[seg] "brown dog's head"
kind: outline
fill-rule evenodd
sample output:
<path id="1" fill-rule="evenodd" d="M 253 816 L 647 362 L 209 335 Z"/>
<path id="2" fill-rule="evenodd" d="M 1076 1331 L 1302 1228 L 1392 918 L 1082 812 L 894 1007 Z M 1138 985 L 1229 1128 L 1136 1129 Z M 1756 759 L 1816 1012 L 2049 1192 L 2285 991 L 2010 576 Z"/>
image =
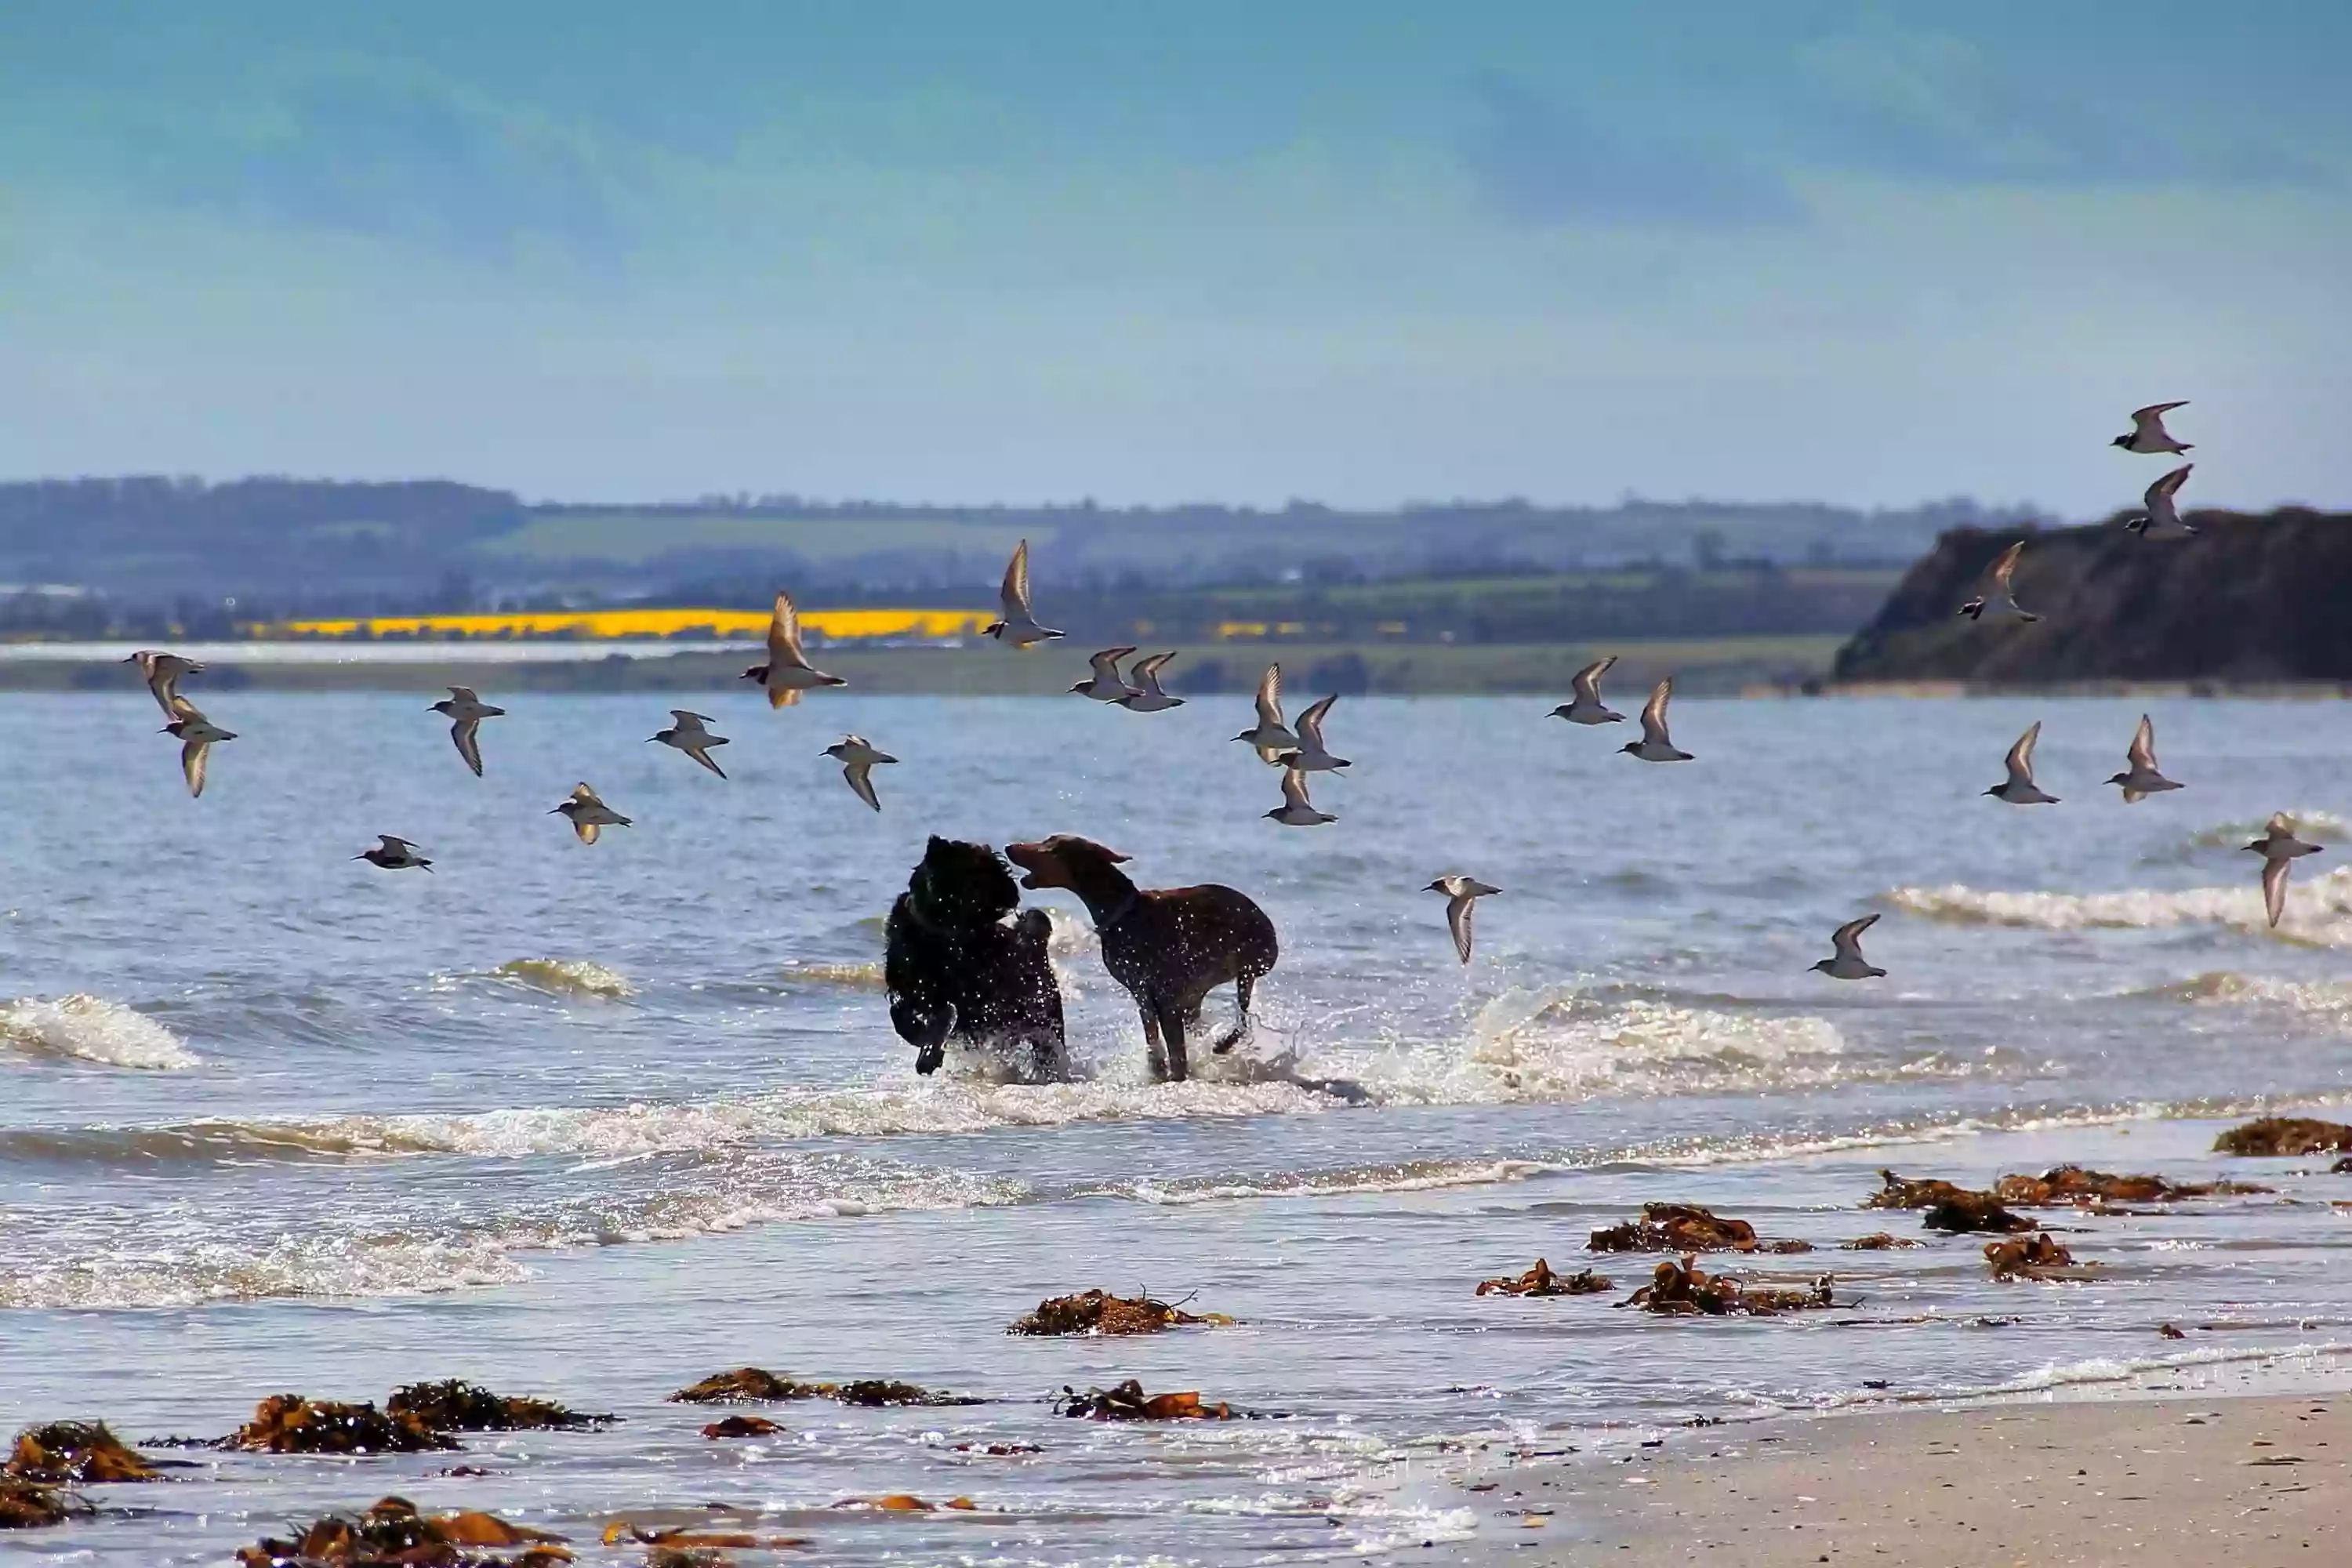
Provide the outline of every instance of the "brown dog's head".
<path id="1" fill-rule="evenodd" d="M 1005 856 L 1025 873 L 1021 886 L 1031 890 L 1054 889 L 1076 889 L 1087 874 L 1127 861 L 1130 858 L 1082 837 L 1057 834 L 1041 842 L 1008 844 Z"/>

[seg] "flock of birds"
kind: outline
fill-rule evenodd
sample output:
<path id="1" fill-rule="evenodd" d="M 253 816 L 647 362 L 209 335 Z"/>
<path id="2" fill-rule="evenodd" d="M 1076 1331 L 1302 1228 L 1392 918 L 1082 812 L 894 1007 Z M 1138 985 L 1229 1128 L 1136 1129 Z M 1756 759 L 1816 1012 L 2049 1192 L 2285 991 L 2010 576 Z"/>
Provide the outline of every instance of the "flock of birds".
<path id="1" fill-rule="evenodd" d="M 1280 665 L 1269 666 L 1255 692 L 1255 722 L 1232 738 L 1249 744 L 1263 763 L 1282 768 L 1282 805 L 1263 814 L 1283 826 L 1317 826 L 1339 820 L 1310 801 L 1309 774 L 1344 771 L 1352 763 L 1328 749 L 1322 728 L 1339 696 L 1326 695 L 1289 721 L 1284 715 Z M 164 731 L 182 742 L 182 768 L 191 795 L 202 796 L 210 747 L 238 738 L 213 722 L 176 689 L 182 677 L 203 672 L 205 665 L 170 652 L 142 649 L 131 655 L 168 720 Z M 812 665 L 803 648 L 797 610 L 788 592 L 777 592 L 766 642 L 768 659 L 741 672 L 767 693 L 772 709 L 796 704 L 804 692 L 848 684 Z M 1091 655 L 1089 676 L 1068 689 L 1091 700 L 1145 713 L 1171 710 L 1187 701 L 1162 689 L 1160 674 L 1177 653 L 1155 653 L 1120 668 L 1138 648 L 1117 646 Z M 1032 607 L 1028 547 L 1024 539 L 1011 558 L 1000 589 L 1001 615 L 982 634 L 1021 650 L 1059 639 L 1066 634 L 1040 623 Z M 2291 819 L 2278 813 L 2245 849 L 2263 856 L 2262 884 L 2270 925 L 2280 922 L 2292 862 L 2320 848 L 2297 837 Z M 478 733 L 482 721 L 506 713 L 465 687 L 452 687 L 450 698 L 430 707 L 451 721 L 450 739 L 475 775 L 484 773 Z M 2182 786 L 2162 775 L 2156 761 L 2152 721 L 2143 714 L 2127 751 L 2126 770 L 2110 777 L 2127 805 Z M 1475 901 L 1503 890 L 1465 874 L 1447 874 L 1423 889 L 1445 896 L 1447 926 L 1462 963 L 1472 960 Z M 1640 761 L 1663 764 L 1694 760 L 1672 742 L 1667 717 L 1672 675 L 1657 681 L 1640 714 L 1642 738 L 1619 749 Z M 1959 606 L 1958 615 L 1980 622 L 1990 610 L 2026 624 L 2043 618 L 2019 606 L 2011 582 L 2026 541 L 2020 539 L 1992 563 L 1986 590 Z M 1982 793 L 2015 806 L 2058 804 L 2034 782 L 2033 754 L 2042 726 L 2037 720 L 2007 753 L 2005 780 Z M 2145 512 L 2125 522 L 2139 534 L 2196 531 L 2179 514 L 2175 498 L 2194 467 L 2186 463 L 2153 482 L 2144 494 Z M 723 780 L 727 775 L 709 752 L 730 742 L 709 731 L 710 716 L 672 709 L 672 724 L 647 739 L 677 750 Z M 1599 681 L 1617 660 L 1612 654 L 1584 668 L 1571 679 L 1571 698 L 1550 715 L 1586 727 L 1624 721 L 1603 702 Z M 845 782 L 862 802 L 880 812 L 872 770 L 898 760 L 851 733 L 824 751 L 842 765 Z M 2167 431 L 2162 416 L 2186 404 L 2177 401 L 2140 407 L 2112 445 L 2136 454 L 2180 454 L 2191 449 Z M 1885 975 L 1861 954 L 1860 937 L 1881 917 L 1876 912 L 1843 924 L 1832 934 L 1833 955 L 1811 966 L 1832 978 L 1849 981 Z M 549 814 L 565 816 L 583 844 L 593 845 L 604 827 L 632 826 L 583 781 Z M 388 870 L 432 868 L 415 843 L 383 834 L 377 846 L 354 858 Z"/>

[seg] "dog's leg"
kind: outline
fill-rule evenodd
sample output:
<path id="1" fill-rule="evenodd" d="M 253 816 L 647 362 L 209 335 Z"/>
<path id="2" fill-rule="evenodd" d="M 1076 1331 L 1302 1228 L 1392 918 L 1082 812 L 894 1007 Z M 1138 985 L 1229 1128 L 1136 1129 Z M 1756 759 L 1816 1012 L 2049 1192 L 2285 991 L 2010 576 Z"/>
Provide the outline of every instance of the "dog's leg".
<path id="1" fill-rule="evenodd" d="M 1180 1006 L 1164 1008 L 1160 1013 L 1160 1031 L 1166 1045 L 1170 1080 L 1179 1082 L 1185 1081 L 1189 1076 L 1186 1050 L 1184 1009 Z"/>
<path id="2" fill-rule="evenodd" d="M 1227 1054 L 1250 1033 L 1251 1025 L 1250 1008 L 1255 976 L 1245 971 L 1237 977 L 1236 987 L 1237 1016 L 1233 1028 L 1212 1047 L 1213 1054 Z"/>
<path id="3" fill-rule="evenodd" d="M 1168 1065 L 1160 1027 L 1155 1013 L 1148 1004 L 1139 1004 L 1147 1048 L 1147 1065 L 1151 1080 L 1155 1083 L 1168 1081 Z"/>

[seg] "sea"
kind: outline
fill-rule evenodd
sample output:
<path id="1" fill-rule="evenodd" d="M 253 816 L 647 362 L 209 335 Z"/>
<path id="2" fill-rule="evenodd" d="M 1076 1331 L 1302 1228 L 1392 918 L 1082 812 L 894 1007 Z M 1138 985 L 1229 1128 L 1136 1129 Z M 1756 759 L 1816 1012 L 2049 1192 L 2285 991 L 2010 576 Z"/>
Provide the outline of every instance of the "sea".
<path id="1" fill-rule="evenodd" d="M 1985 699 L 1677 701 L 1673 735 L 1695 761 L 1654 766 L 1618 753 L 1628 726 L 1570 727 L 1538 699 L 1343 699 L 1326 728 L 1348 771 L 1313 783 L 1330 826 L 1278 826 L 1278 774 L 1228 738 L 1250 721 L 1246 697 L 1141 716 L 1085 700 L 817 695 L 779 712 L 747 693 L 707 695 L 726 780 L 646 739 L 668 721 L 659 696 L 514 694 L 481 733 L 487 777 L 468 773 L 422 693 L 206 691 L 188 689 L 228 730 L 194 800 L 144 690 L 0 695 L 0 1436 L 36 1420 L 103 1419 L 126 1439 L 222 1436 L 273 1394 L 381 1402 L 398 1384 L 453 1377 L 621 1418 L 597 1432 L 467 1435 L 462 1453 L 341 1459 L 157 1449 L 185 1465 L 162 1485 L 89 1488 L 95 1517 L 6 1541 L 11 1560 L 130 1565 L 226 1563 L 236 1547 L 389 1494 L 562 1533 L 585 1563 L 643 1562 L 625 1531 L 698 1522 L 810 1544 L 743 1563 L 1227 1563 L 1470 1553 L 1520 1528 L 1472 1488 L 1501 1468 L 1624 1454 L 1690 1426 L 1936 1400 L 2180 1386 L 2204 1368 L 2255 1363 L 2337 1378 L 2352 1346 L 2352 1181 L 2324 1158 L 2224 1161 L 2209 1150 L 2233 1120 L 2352 1099 L 2352 708 L 2339 702 Z M 1145 1081 L 1139 1026 L 1068 894 L 1045 893 L 1081 1082 L 1023 1087 L 967 1053 L 926 1080 L 887 1024 L 883 918 L 932 833 L 1000 845 L 1058 831 L 1099 838 L 1147 885 L 1229 883 L 1265 907 L 1283 942 L 1249 1041 L 1183 1085 Z M 1924 1233 L 1917 1214 L 1860 1209 L 1885 1170 L 1975 1184 L 2063 1163 L 2263 1184 L 2273 1193 L 2043 1216 L 2087 1269 L 2062 1283 L 1994 1282 L 1973 1238 Z M 1587 1237 L 1656 1200 L 1703 1204 L 1814 1253 L 1708 1260 L 1766 1283 L 1833 1279 L 1837 1308 L 1767 1319 L 1669 1319 L 1619 1306 L 1658 1259 L 1588 1254 Z M 954 1407 L 765 1406 L 773 1434 L 714 1440 L 673 1390 L 744 1364 L 805 1381 L 893 1378 L 985 1401 Z M 1139 1339 L 1031 1339 L 1005 1331 L 1044 1298 L 1100 1287 L 1234 1320 Z M 1231 1406 L 1233 1420 L 1106 1424 L 1057 1415 L 1055 1396 L 1128 1381 Z M 2281 810 L 2326 851 L 2298 865 L 2284 921 L 2267 926 L 2247 840 Z M 2126 806 L 2107 784 L 2145 707 L 2176 791 Z M 1537 1260 L 1611 1276 L 1608 1293 L 1538 1300 L 1475 1294 Z M 1472 963 L 1457 962 L 1431 879 L 1458 870 L 1489 881 Z M 1986 799 L 2011 741 L 2037 720 L 2045 807 Z M 1811 970 L 1838 923 L 1875 911 L 1864 948 L 1885 978 L 1843 984 Z M 868 811 L 822 750 L 849 731 L 896 755 Z M 586 847 L 550 810 L 583 780 L 632 822 Z M 415 840 L 433 869 L 389 874 L 354 858 L 381 832 Z M 1928 1246 L 1842 1251 L 1877 1230 Z M 965 1509 L 859 1506 L 894 1493 Z"/>

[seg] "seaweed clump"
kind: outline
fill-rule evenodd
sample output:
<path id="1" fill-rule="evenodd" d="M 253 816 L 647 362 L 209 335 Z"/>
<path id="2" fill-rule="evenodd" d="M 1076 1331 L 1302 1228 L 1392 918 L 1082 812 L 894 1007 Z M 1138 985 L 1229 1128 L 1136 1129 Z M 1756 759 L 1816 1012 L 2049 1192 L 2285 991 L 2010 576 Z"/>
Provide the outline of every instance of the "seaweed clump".
<path id="1" fill-rule="evenodd" d="M 1794 1239 L 1762 1243 L 1749 1222 L 1719 1216 L 1702 1206 L 1665 1203 L 1645 1203 L 1641 1219 L 1592 1232 L 1587 1249 L 1597 1252 L 1680 1252 L 1723 1251 L 1793 1253 L 1811 1251 L 1811 1244 Z"/>
<path id="2" fill-rule="evenodd" d="M 1649 1283 L 1618 1304 L 1667 1315 L 1775 1315 L 1783 1311 L 1833 1307 L 1834 1276 L 1822 1275 L 1806 1289 L 1750 1288 L 1734 1277 L 1706 1274 L 1696 1267 L 1695 1257 L 1687 1255 L 1681 1259 L 1659 1262 Z"/>
<path id="3" fill-rule="evenodd" d="M 103 1423 L 57 1422 L 27 1427 L 17 1435 L 11 1456 L 0 1473 L 14 1480 L 47 1485 L 71 1483 L 99 1484 L 144 1482 L 158 1479 L 158 1473 L 146 1460 L 120 1441 Z"/>
<path id="4" fill-rule="evenodd" d="M 614 1423 L 615 1415 L 578 1414 L 559 1403 L 531 1398 L 502 1396 L 463 1380 L 412 1384 L 394 1391 L 386 1402 L 385 1412 L 394 1420 L 411 1419 L 435 1432 L 593 1429 Z"/>
<path id="5" fill-rule="evenodd" d="M 1481 1281 L 1475 1293 L 1481 1297 L 1492 1294 L 1519 1297 L 1570 1296 L 1605 1292 L 1614 1289 L 1612 1281 L 1588 1268 L 1572 1276 L 1561 1277 L 1550 1269 L 1546 1259 L 1539 1258 L 1531 1269 L 1517 1277 L 1500 1277 Z"/>
<path id="6" fill-rule="evenodd" d="M 1032 1336 L 1097 1335 L 1113 1336 L 1158 1332 L 1173 1327 L 1206 1324 L 1229 1325 L 1233 1320 L 1222 1314 L 1192 1314 L 1177 1306 L 1145 1296 L 1123 1299 L 1096 1289 L 1077 1294 L 1048 1299 L 1007 1329 L 1008 1334 Z"/>
<path id="7" fill-rule="evenodd" d="M 1233 1419 L 1234 1414 L 1226 1404 L 1204 1405 L 1196 1391 L 1146 1395 L 1139 1381 L 1129 1379 L 1108 1390 L 1091 1389 L 1082 1394 L 1066 1385 L 1062 1396 L 1055 1402 L 1055 1413 L 1064 1416 L 1101 1421 L 1122 1420 Z"/>
<path id="8" fill-rule="evenodd" d="M 1889 1250 L 1916 1248 L 1926 1245 L 1915 1239 L 1897 1237 L 1891 1233 L 1882 1231 L 1858 1237 L 1842 1244 L 1842 1249 L 1860 1251 Z"/>
<path id="9" fill-rule="evenodd" d="M 919 1385 L 884 1379 L 856 1380 L 846 1384 L 799 1383 L 755 1367 L 742 1367 L 711 1375 L 669 1396 L 670 1402 L 711 1405 L 781 1402 L 827 1397 L 849 1405 L 871 1407 L 909 1405 L 966 1405 L 985 1403 L 979 1398 L 928 1390 Z"/>
<path id="10" fill-rule="evenodd" d="M 2017 1279 L 2047 1279 L 2065 1277 L 2063 1271 L 2075 1268 L 2075 1260 L 2070 1250 L 2045 1233 L 1986 1244 L 1983 1250 L 1992 1279 L 2003 1281 Z"/>
<path id="11" fill-rule="evenodd" d="M 457 1449 L 459 1444 L 411 1416 L 388 1415 L 369 1403 L 350 1404 L 310 1400 L 296 1394 L 278 1394 L 258 1404 L 253 1419 L 220 1443 L 227 1449 L 279 1454 L 336 1454 L 397 1453 Z"/>
<path id="12" fill-rule="evenodd" d="M 2019 1174 L 2000 1177 L 1993 1191 L 2000 1201 L 2024 1206 L 2089 1205 L 2107 1202 L 2168 1202 L 2210 1196 L 2268 1194 L 2273 1188 L 2225 1181 L 2205 1184 L 2175 1184 L 2152 1174 L 2119 1175 L 2065 1163 L 2036 1176 Z"/>
<path id="13" fill-rule="evenodd" d="M 0 1477 L 0 1530 L 45 1528 L 63 1522 L 68 1517 L 85 1516 L 95 1511 L 89 1503 L 54 1487 Z"/>
<path id="14" fill-rule="evenodd" d="M 2294 1156 L 2318 1153 L 2352 1152 L 2352 1125 L 2305 1118 L 2263 1117 L 2222 1132 L 2212 1146 L 2216 1153 L 2243 1156 Z"/>
<path id="15" fill-rule="evenodd" d="M 1975 1231 L 2017 1232 L 2034 1228 L 2032 1222 L 2010 1213 L 1993 1192 L 1963 1188 L 1942 1179 L 1904 1179 L 1883 1168 L 1881 1190 L 1864 1199 L 1863 1207 L 1926 1210 L 1922 1222 L 1926 1227 L 1954 1233 Z"/>
<path id="16" fill-rule="evenodd" d="M 331 1514 L 317 1520 L 291 1540 L 268 1539 L 236 1552 L 236 1561 L 246 1568 L 547 1568 L 574 1561 L 562 1537 L 516 1525 L 484 1512 L 462 1512 L 436 1516 L 423 1515 L 404 1499 L 386 1497 L 354 1519 Z"/>

